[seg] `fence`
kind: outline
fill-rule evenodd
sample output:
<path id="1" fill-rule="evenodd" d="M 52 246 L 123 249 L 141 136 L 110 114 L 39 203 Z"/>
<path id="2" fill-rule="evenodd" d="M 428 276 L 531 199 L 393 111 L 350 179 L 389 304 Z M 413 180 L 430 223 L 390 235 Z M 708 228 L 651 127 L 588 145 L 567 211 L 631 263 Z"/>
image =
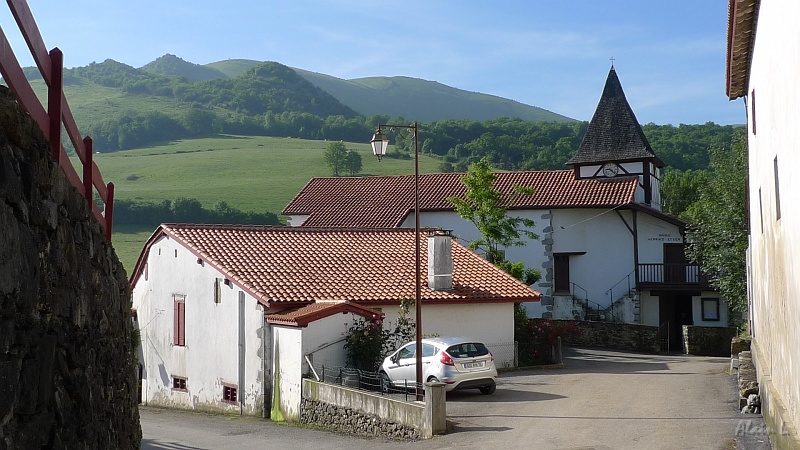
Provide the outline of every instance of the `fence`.
<path id="1" fill-rule="evenodd" d="M 335 384 L 357 389 L 364 390 L 385 395 L 398 395 L 404 398 L 405 401 L 413 401 L 415 397 L 415 389 L 418 385 L 421 390 L 423 388 L 422 384 L 418 384 L 412 381 L 406 380 L 400 385 L 393 384 L 389 382 L 388 378 L 383 377 L 380 373 L 344 367 L 326 366 L 311 366 L 314 377 L 317 381 L 331 384 Z"/>
<path id="2" fill-rule="evenodd" d="M 114 187 L 113 183 L 105 184 L 99 169 L 92 159 L 92 142 L 90 137 L 81 138 L 78 128 L 63 92 L 63 53 L 57 48 L 47 51 L 37 25 L 25 0 L 6 0 L 40 73 L 48 88 L 47 96 L 48 102 L 46 111 L 28 82 L 1 26 L 0 29 L 0 73 L 24 109 L 30 114 L 51 144 L 51 151 L 54 159 L 61 168 L 70 182 L 86 199 L 93 213 L 104 229 L 107 241 L 111 240 L 113 209 Z M 79 176 L 68 157 L 62 143 L 62 124 L 82 164 L 82 180 Z M 98 207 L 94 200 L 95 188 L 103 204 L 103 211 Z"/>

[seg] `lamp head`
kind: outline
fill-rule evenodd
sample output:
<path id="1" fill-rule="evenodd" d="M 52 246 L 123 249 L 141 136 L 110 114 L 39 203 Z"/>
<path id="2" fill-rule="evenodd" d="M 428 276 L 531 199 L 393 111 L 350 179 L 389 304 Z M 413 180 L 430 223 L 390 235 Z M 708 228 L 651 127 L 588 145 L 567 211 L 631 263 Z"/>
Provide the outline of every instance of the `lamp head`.
<path id="1" fill-rule="evenodd" d="M 388 137 L 384 135 L 380 127 L 376 131 L 371 141 L 371 145 L 373 150 L 374 155 L 377 156 L 379 161 L 385 156 L 388 147 L 389 141 Z"/>

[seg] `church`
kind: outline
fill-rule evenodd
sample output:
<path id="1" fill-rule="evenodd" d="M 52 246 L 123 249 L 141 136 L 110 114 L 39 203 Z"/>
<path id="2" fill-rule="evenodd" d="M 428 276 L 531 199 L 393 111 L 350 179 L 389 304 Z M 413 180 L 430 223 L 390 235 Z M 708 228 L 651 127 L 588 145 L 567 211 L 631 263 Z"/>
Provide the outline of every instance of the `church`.
<path id="1" fill-rule="evenodd" d="M 541 279 L 532 287 L 543 294 L 541 302 L 525 304 L 528 316 L 559 319 L 599 320 L 660 326 L 675 349 L 681 341 L 682 326 L 728 327 L 729 313 L 726 300 L 711 288 L 700 267 L 687 261 L 684 252 L 686 222 L 661 212 L 660 182 L 665 165 L 653 151 L 627 100 L 613 65 L 609 72 L 601 97 L 579 149 L 562 170 L 498 172 L 494 187 L 508 195 L 507 214 L 534 220 L 537 238 L 528 240 L 524 246 L 503 249 L 507 261 L 521 261 L 541 272 Z M 414 176 L 323 177 L 312 179 L 282 211 L 289 225 L 305 227 L 361 227 L 365 228 L 414 227 Z M 459 173 L 421 174 L 419 178 L 420 226 L 452 230 L 455 237 L 465 244 L 480 237 L 477 227 L 458 216 L 447 197 L 463 196 L 466 190 Z M 533 194 L 512 195 L 515 186 L 532 187 Z"/>

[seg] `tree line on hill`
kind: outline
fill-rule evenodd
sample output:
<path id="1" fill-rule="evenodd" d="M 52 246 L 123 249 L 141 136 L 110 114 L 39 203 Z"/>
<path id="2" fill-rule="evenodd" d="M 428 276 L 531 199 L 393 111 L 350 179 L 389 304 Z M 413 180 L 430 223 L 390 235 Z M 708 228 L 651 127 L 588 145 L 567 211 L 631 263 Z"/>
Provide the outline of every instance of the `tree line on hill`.
<path id="1" fill-rule="evenodd" d="M 191 198 L 178 198 L 174 200 L 165 200 L 159 203 L 142 202 L 129 200 L 116 200 L 114 206 L 114 222 L 119 225 L 133 225 L 154 228 L 163 223 L 191 223 L 232 224 L 279 225 L 280 221 L 275 213 L 269 212 L 259 213 L 242 211 L 230 206 L 224 201 L 217 201 L 211 209 L 204 208 L 198 200 Z"/>
<path id="2" fill-rule="evenodd" d="M 223 134 L 255 135 L 353 142 L 366 142 L 380 123 L 410 124 L 402 118 L 385 115 L 361 116 L 300 76 L 293 70 L 278 63 L 267 62 L 251 68 L 239 77 L 192 82 L 183 77 L 160 75 L 112 61 L 65 70 L 65 84 L 89 82 L 121 89 L 128 94 L 165 97 L 175 101 L 178 113 L 126 110 L 85 126 L 82 131 L 93 138 L 95 150 L 104 152 L 135 148 L 176 139 L 188 139 Z M 485 157 L 497 168 L 505 170 L 536 170 L 564 168 L 564 164 L 576 151 L 588 126 L 587 122 L 562 123 L 525 121 L 514 118 L 501 118 L 487 121 L 463 120 L 446 120 L 420 124 L 420 152 L 441 158 L 440 170 L 465 172 L 471 164 Z M 717 125 L 711 122 L 701 125 L 667 125 L 645 124 L 643 129 L 657 155 L 672 168 L 683 171 L 709 168 L 709 147 L 730 142 L 734 127 Z M 393 134 L 394 143 L 388 157 L 410 158 L 413 144 L 411 136 Z"/>

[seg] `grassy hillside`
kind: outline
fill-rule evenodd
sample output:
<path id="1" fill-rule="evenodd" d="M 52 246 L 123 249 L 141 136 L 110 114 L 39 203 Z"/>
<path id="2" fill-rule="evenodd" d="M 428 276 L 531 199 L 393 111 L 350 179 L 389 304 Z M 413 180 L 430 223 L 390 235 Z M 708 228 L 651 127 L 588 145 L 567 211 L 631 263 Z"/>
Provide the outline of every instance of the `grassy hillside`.
<path id="1" fill-rule="evenodd" d="M 204 66 L 216 70 L 224 74 L 230 78 L 235 78 L 241 75 L 251 68 L 262 63 L 259 61 L 244 59 L 230 59 L 207 64 Z"/>
<path id="2" fill-rule="evenodd" d="M 371 116 L 377 114 L 388 114 L 422 122 L 428 122 L 446 119 L 465 119 L 482 121 L 505 117 L 515 117 L 534 122 L 575 122 L 573 119 L 536 107 L 500 97 L 457 89 L 437 82 L 407 77 L 375 77 L 346 80 L 326 75 L 294 68 L 296 72 L 340 101 L 365 116 Z"/>
<path id="3" fill-rule="evenodd" d="M 167 54 L 141 67 L 141 70 L 159 75 L 184 77 L 190 81 L 204 81 L 217 78 L 230 78 L 222 72 L 213 68 L 188 62 L 174 55 Z"/>
<path id="4" fill-rule="evenodd" d="M 233 207 L 246 211 L 279 213 L 311 178 L 317 176 L 330 176 L 330 171 L 323 161 L 323 153 L 329 142 L 284 138 L 233 136 L 221 136 L 213 138 L 181 141 L 147 148 L 96 155 L 95 159 L 106 182 L 114 181 L 116 199 L 142 201 L 158 203 L 166 199 L 173 200 L 178 197 L 197 198 L 206 208 L 218 201 L 223 200 Z M 368 142 L 371 136 L 366 136 L 363 143 L 346 143 L 347 147 L 360 152 L 363 162 L 363 175 L 413 174 L 413 160 L 401 160 L 386 158 L 379 162 L 372 154 Z M 148 236 L 154 231 L 131 227 L 115 228 L 113 243 L 126 269 L 131 270 Z M 420 170 L 427 173 L 434 172 L 440 161 L 421 155 Z"/>

